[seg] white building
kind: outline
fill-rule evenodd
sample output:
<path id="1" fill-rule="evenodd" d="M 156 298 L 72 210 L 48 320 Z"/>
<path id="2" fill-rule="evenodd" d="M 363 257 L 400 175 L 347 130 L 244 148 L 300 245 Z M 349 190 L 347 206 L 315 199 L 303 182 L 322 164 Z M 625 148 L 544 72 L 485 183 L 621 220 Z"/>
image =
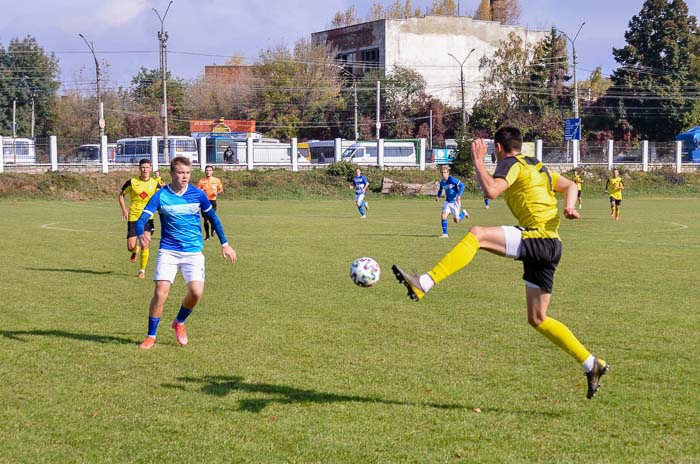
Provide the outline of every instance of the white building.
<path id="1" fill-rule="evenodd" d="M 479 94 L 483 76 L 479 69 L 479 62 L 483 56 L 492 56 L 501 42 L 513 31 L 527 43 L 534 44 L 544 38 L 550 32 L 531 30 L 518 26 L 507 26 L 496 22 L 475 20 L 470 17 L 458 16 L 427 16 L 403 19 L 385 19 L 314 33 L 311 40 L 315 43 L 328 43 L 338 50 L 336 59 L 350 71 L 358 75 L 369 69 L 378 67 L 390 72 L 395 64 L 410 68 L 420 73 L 426 80 L 428 93 L 453 106 L 461 105 L 460 66 L 456 60 L 462 61 L 474 50 L 464 64 L 465 96 L 466 106 L 470 108 Z"/>

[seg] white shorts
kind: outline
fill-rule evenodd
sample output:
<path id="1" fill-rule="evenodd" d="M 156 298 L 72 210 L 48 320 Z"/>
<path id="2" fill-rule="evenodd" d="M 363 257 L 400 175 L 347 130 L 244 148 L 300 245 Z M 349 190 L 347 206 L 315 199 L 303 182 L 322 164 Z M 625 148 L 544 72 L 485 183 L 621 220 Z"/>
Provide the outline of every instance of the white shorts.
<path id="1" fill-rule="evenodd" d="M 520 249 L 522 245 L 522 231 L 518 227 L 512 226 L 501 226 L 505 234 L 505 257 L 515 259 L 519 257 L 520 253 Z"/>
<path id="2" fill-rule="evenodd" d="M 174 283 L 178 270 L 181 270 L 183 277 L 187 283 L 194 281 L 205 282 L 205 256 L 200 252 L 180 252 L 169 250 L 160 249 L 158 253 L 153 280 L 155 281 L 162 280 Z"/>
<path id="3" fill-rule="evenodd" d="M 358 203 L 362 203 L 364 199 L 365 195 L 366 194 L 362 193 L 360 194 L 356 194 L 355 197 L 355 202 Z"/>
<path id="4" fill-rule="evenodd" d="M 443 204 L 442 211 L 443 213 L 447 212 L 455 218 L 459 218 L 462 210 L 461 201 L 457 201 L 449 202 L 446 199 Z"/>

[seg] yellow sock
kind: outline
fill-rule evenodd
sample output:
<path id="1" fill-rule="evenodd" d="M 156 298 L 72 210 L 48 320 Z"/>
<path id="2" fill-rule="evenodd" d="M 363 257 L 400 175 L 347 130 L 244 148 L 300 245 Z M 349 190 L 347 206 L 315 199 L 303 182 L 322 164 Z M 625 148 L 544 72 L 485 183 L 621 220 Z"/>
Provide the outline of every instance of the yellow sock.
<path id="1" fill-rule="evenodd" d="M 149 257 L 149 248 L 144 248 L 146 249 L 142 249 L 140 256 L 140 268 L 141 270 L 145 270 Z"/>
<path id="2" fill-rule="evenodd" d="M 562 323 L 550 317 L 549 317 L 536 327 L 536 330 L 577 360 L 581 365 L 590 356 L 590 352 L 583 346 L 570 330 L 569 328 Z"/>
<path id="3" fill-rule="evenodd" d="M 470 231 L 451 251 L 447 253 L 437 265 L 428 273 L 436 284 L 440 282 L 469 264 L 476 254 L 479 249 L 479 243 L 475 236 Z"/>

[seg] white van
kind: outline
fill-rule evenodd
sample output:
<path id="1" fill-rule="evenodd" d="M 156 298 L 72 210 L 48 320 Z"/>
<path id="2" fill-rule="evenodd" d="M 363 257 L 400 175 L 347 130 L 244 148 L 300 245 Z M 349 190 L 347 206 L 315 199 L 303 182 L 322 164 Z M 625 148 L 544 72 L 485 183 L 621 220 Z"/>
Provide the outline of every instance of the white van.
<path id="1" fill-rule="evenodd" d="M 3 151 L 3 160 L 4 164 L 36 164 L 36 157 L 35 144 L 34 140 L 27 138 L 22 138 L 2 137 Z"/>
<path id="2" fill-rule="evenodd" d="M 151 158 L 151 137 L 140 137 L 138 138 L 127 138 L 117 140 L 117 147 L 116 156 L 114 162 L 119 163 L 137 163 L 144 158 Z M 172 136 L 168 135 L 168 143 L 169 153 L 171 161 L 175 156 L 183 156 L 187 157 L 194 163 L 198 162 L 199 156 L 197 146 L 197 142 L 194 138 L 187 136 Z M 158 163 L 164 163 L 164 150 L 163 137 L 157 137 L 158 151 Z"/>
<path id="3" fill-rule="evenodd" d="M 413 142 L 402 142 L 386 141 L 384 144 L 384 164 L 389 165 L 417 165 L 416 146 Z M 341 160 L 358 164 L 377 165 L 377 142 L 357 142 L 353 144 L 342 153 Z"/>
<path id="4" fill-rule="evenodd" d="M 94 162 L 101 162 L 100 149 L 101 151 L 100 144 L 83 144 L 76 149 L 71 159 L 72 162 L 82 163 L 85 162 L 89 163 Z M 117 144 L 107 144 L 107 156 L 108 162 L 115 163 L 117 147 Z"/>

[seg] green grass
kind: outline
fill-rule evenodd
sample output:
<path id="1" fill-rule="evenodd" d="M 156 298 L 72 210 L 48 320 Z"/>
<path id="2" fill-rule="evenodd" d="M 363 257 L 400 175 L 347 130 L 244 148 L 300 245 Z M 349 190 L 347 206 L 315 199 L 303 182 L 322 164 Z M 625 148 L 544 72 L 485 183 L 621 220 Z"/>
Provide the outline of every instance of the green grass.
<path id="1" fill-rule="evenodd" d="M 0 201 L 4 262 L 0 340 L 0 462 L 253 462 L 257 463 L 502 462 L 700 462 L 700 371 L 698 257 L 700 250 L 700 198 L 626 199 L 619 224 L 610 219 L 605 199 L 585 199 L 582 220 L 563 223 L 564 254 L 557 276 L 550 314 L 567 324 L 592 351 L 613 365 L 596 399 L 585 400 L 585 377 L 577 364 L 526 324 L 521 264 L 481 252 L 470 266 L 432 291 L 422 303 L 410 303 L 390 272 L 392 262 L 425 271 L 462 237 L 468 225 L 450 223 L 450 239 L 440 240 L 439 208 L 433 201 L 371 198 L 368 220 L 360 221 L 351 200 L 281 201 L 221 200 L 220 214 L 240 260 L 235 266 L 222 260 L 215 242 L 206 242 L 207 282 L 204 298 L 188 322 L 190 345 L 179 347 L 169 326 L 185 290 L 180 276 L 171 293 L 155 348 L 147 353 L 137 348 L 144 335 L 152 282 L 137 280 L 125 246 L 125 229 L 116 202 Z M 384 268 L 379 286 L 369 289 L 354 288 L 347 275 L 350 261 L 362 255 L 373 256 Z M 502 200 L 486 211 L 477 199 L 464 201 L 472 213 L 470 224 L 493 225 L 514 223 Z"/>

